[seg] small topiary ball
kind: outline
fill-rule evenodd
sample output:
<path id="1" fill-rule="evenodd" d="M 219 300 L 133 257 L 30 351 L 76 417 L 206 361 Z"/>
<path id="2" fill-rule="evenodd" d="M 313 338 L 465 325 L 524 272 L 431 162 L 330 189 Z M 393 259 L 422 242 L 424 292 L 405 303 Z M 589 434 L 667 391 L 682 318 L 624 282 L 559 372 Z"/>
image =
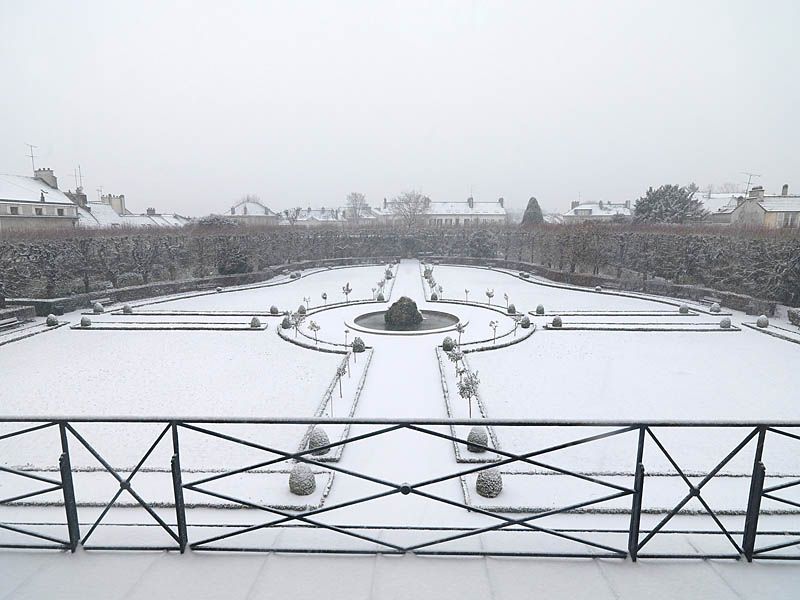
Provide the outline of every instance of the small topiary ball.
<path id="1" fill-rule="evenodd" d="M 281 327 L 284 329 L 289 329 L 293 326 L 290 319 L 287 314 L 287 316 L 284 316 L 284 317 L 281 323 Z"/>
<path id="2" fill-rule="evenodd" d="M 80 324 L 81 327 L 89 327 L 93 324 L 92 323 L 91 319 L 87 316 L 83 316 L 81 319 Z"/>
<path id="3" fill-rule="evenodd" d="M 563 322 L 560 316 L 555 316 L 552 321 L 552 327 L 558 328 L 562 327 Z"/>
<path id="4" fill-rule="evenodd" d="M 479 472 L 476 481 L 476 492 L 480 495 L 486 498 L 496 498 L 501 492 L 503 487 L 501 474 L 497 469 L 491 468 Z"/>
<path id="5" fill-rule="evenodd" d="M 254 316 L 251 320 L 250 323 L 250 327 L 253 328 L 260 328 L 261 326 L 261 322 L 259 318 Z"/>
<path id="6" fill-rule="evenodd" d="M 57 326 L 59 323 L 58 318 L 54 315 L 53 314 L 49 314 L 46 318 L 46 325 L 49 327 Z"/>
<path id="7" fill-rule="evenodd" d="M 302 315 L 305 315 L 307 311 L 305 306 L 301 304 L 299 307 L 297 312 Z"/>
<path id="8" fill-rule="evenodd" d="M 766 315 L 762 315 L 758 317 L 757 322 L 757 326 L 760 328 L 765 328 L 769 326 L 769 320 L 767 316 Z"/>
<path id="9" fill-rule="evenodd" d="M 447 336 L 448 337 L 445 337 L 442 343 L 442 349 L 447 352 L 449 352 L 453 350 L 455 346 L 455 342 L 454 341 L 451 337 Z"/>
<path id="10" fill-rule="evenodd" d="M 270 314 L 273 315 L 278 315 L 280 312 L 277 306 L 273 305 L 272 305 L 269 310 Z"/>
<path id="11" fill-rule="evenodd" d="M 526 272 L 520 272 L 519 275 L 521 278 L 528 279 L 530 276 L 530 274 Z"/>
<path id="12" fill-rule="evenodd" d="M 711 304 L 710 308 L 710 312 L 715 313 L 717 313 L 721 312 L 721 308 L 719 304 L 715 302 Z"/>
<path id="13" fill-rule="evenodd" d="M 545 309 L 543 305 L 541 304 L 539 304 L 536 308 L 536 314 L 539 315 L 544 315 L 545 313 Z"/>
<path id="14" fill-rule="evenodd" d="M 684 304 L 681 304 L 679 308 L 679 313 L 682 314 L 687 314 L 689 313 L 689 309 L 688 305 Z"/>
<path id="15" fill-rule="evenodd" d="M 313 473 L 307 464 L 303 463 L 297 463 L 291 470 L 289 478 L 289 488 L 291 493 L 300 496 L 306 496 L 312 494 L 316 488 L 315 478 Z"/>
<path id="16" fill-rule="evenodd" d="M 311 432 L 308 442 L 308 446 L 309 450 L 312 450 L 312 455 L 318 456 L 327 454 L 330 450 L 330 448 L 323 448 L 330 444 L 330 439 L 324 429 L 318 427 L 314 427 Z"/>
<path id="17" fill-rule="evenodd" d="M 103 305 L 99 302 L 95 302 L 93 306 L 93 312 L 96 314 L 100 314 L 104 313 L 104 309 Z"/>
<path id="18" fill-rule="evenodd" d="M 123 307 L 123 314 L 133 314 L 133 309 L 129 304 L 125 304 Z"/>
<path id="19" fill-rule="evenodd" d="M 385 297 L 383 293 L 381 292 L 379 292 L 376 297 L 377 301 L 381 302 L 385 302 Z"/>
<path id="20" fill-rule="evenodd" d="M 467 448 L 469 452 L 478 453 L 482 453 L 486 451 L 485 447 L 489 445 L 489 440 L 486 428 L 482 426 L 473 426 L 469 432 L 467 439 L 468 443 Z"/>
<path id="21" fill-rule="evenodd" d="M 595 287 L 595 291 L 597 292 L 601 292 L 602 290 L 602 286 L 599 285 Z"/>
<path id="22" fill-rule="evenodd" d="M 366 347 L 364 341 L 359 337 L 355 337 L 351 344 L 353 352 L 357 353 L 361 353 L 365 351 Z"/>
<path id="23" fill-rule="evenodd" d="M 217 288 L 216 286 L 216 292 L 218 293 L 222 292 L 223 288 L 218 286 Z"/>
<path id="24" fill-rule="evenodd" d="M 512 315 L 516 314 L 516 309 L 514 304 L 512 303 L 511 305 L 510 303 L 507 309 L 508 314 Z"/>
<path id="25" fill-rule="evenodd" d="M 720 327 L 724 329 L 729 329 L 731 326 L 731 319 L 727 317 L 724 317 L 720 322 Z"/>
<path id="26" fill-rule="evenodd" d="M 290 275 L 290 279 L 297 279 L 301 276 L 299 272 L 292 272 Z"/>
<path id="27" fill-rule="evenodd" d="M 524 315 L 520 321 L 520 326 L 525 329 L 529 328 L 531 324 L 530 318 L 526 315 L 525 317 Z"/>
<path id="28" fill-rule="evenodd" d="M 438 301 L 438 295 L 436 292 L 432 292 L 430 298 L 431 301 Z"/>

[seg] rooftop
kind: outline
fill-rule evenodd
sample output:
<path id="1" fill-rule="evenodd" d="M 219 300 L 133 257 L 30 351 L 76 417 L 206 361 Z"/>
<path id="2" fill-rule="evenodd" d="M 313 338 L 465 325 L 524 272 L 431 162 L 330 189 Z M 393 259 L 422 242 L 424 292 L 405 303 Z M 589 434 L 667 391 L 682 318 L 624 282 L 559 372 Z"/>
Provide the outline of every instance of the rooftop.
<path id="1" fill-rule="evenodd" d="M 41 202 L 43 197 L 46 204 L 65 204 L 72 205 L 73 203 L 64 193 L 57 189 L 51 187 L 35 177 L 6 174 L 0 174 L 0 201 L 33 202 Z"/>

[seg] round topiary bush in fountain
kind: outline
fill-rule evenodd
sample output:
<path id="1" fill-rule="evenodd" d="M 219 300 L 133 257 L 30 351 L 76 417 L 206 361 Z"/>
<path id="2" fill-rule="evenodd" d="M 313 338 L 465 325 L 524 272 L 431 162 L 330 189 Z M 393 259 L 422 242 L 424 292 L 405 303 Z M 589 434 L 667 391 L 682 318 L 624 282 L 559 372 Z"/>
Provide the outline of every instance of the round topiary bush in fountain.
<path id="1" fill-rule="evenodd" d="M 711 304 L 710 308 L 710 312 L 714 313 L 718 313 L 721 312 L 721 305 L 715 302 Z"/>
<path id="2" fill-rule="evenodd" d="M 251 320 L 250 323 L 250 327 L 253 328 L 260 328 L 261 326 L 261 322 L 259 318 L 254 316 Z"/>
<path id="3" fill-rule="evenodd" d="M 769 320 L 767 316 L 766 315 L 762 315 L 758 317 L 757 322 L 757 326 L 760 328 L 767 328 L 769 325 Z"/>
<path id="4" fill-rule="evenodd" d="M 485 427 L 481 426 L 473 426 L 470 430 L 467 438 L 468 444 L 467 448 L 469 452 L 478 453 L 482 453 L 486 451 L 485 447 L 489 445 L 488 433 Z"/>
<path id="5" fill-rule="evenodd" d="M 103 305 L 99 302 L 95 302 L 93 306 L 93 312 L 96 314 L 100 314 L 104 313 L 104 309 Z"/>
<path id="6" fill-rule="evenodd" d="M 49 327 L 53 327 L 58 325 L 59 323 L 58 319 L 55 315 L 51 314 L 49 314 L 46 318 L 46 325 Z"/>
<path id="7" fill-rule="evenodd" d="M 724 317 L 720 322 L 720 327 L 724 329 L 729 329 L 731 326 L 731 319 L 727 317 Z"/>
<path id="8" fill-rule="evenodd" d="M 503 487 L 501 474 L 497 469 L 492 468 L 481 471 L 477 476 L 475 489 L 478 494 L 486 498 L 496 498 L 501 492 Z"/>
<path id="9" fill-rule="evenodd" d="M 312 494 L 316 488 L 315 478 L 313 473 L 308 465 L 304 463 L 297 463 L 292 469 L 289 476 L 289 488 L 291 493 L 295 495 L 304 496 Z"/>
<path id="10" fill-rule="evenodd" d="M 272 305 L 269 310 L 270 314 L 273 315 L 278 315 L 280 312 L 277 306 L 273 305 Z"/>
<path id="11" fill-rule="evenodd" d="M 382 291 L 377 294 L 376 300 L 379 302 L 385 302 L 385 297 Z"/>
<path id="12" fill-rule="evenodd" d="M 530 318 L 526 315 L 521 318 L 520 322 L 520 326 L 524 329 L 526 329 L 530 327 L 531 323 Z"/>
<path id="13" fill-rule="evenodd" d="M 287 314 L 283 319 L 281 323 L 281 328 L 284 329 L 291 329 L 292 325 L 290 317 Z"/>
<path id="14" fill-rule="evenodd" d="M 129 304 L 125 304 L 123 307 L 123 314 L 133 314 L 133 309 Z"/>
<path id="15" fill-rule="evenodd" d="M 442 343 L 442 349 L 447 352 L 449 352 L 453 350 L 455 346 L 455 342 L 454 341 L 451 337 L 447 336 L 448 337 L 445 337 Z"/>
<path id="16" fill-rule="evenodd" d="M 422 322 L 423 317 L 415 302 L 406 296 L 404 296 L 391 305 L 384 315 L 384 319 L 385 323 L 388 328 L 397 330 L 410 329 Z"/>
<path id="17" fill-rule="evenodd" d="M 563 323 L 562 318 L 559 316 L 555 316 L 552 321 L 551 325 L 555 328 L 559 328 L 562 327 Z"/>
<path id="18" fill-rule="evenodd" d="M 516 309 L 514 304 L 513 303 L 508 305 L 507 311 L 509 315 L 513 315 L 516 314 Z"/>
<path id="19" fill-rule="evenodd" d="M 356 336 L 351 343 L 352 351 L 356 353 L 363 353 L 366 348 L 365 344 L 362 338 Z"/>
<path id="20" fill-rule="evenodd" d="M 536 314 L 539 315 L 544 315 L 545 313 L 545 309 L 543 305 L 541 304 L 539 304 L 536 308 Z"/>
<path id="21" fill-rule="evenodd" d="M 305 315 L 307 312 L 305 305 L 303 305 L 301 304 L 298 308 L 298 314 L 303 315 Z"/>
<path id="22" fill-rule="evenodd" d="M 80 326 L 83 327 L 91 327 L 92 323 L 91 319 L 87 316 L 83 316 L 80 321 Z"/>
<path id="23" fill-rule="evenodd" d="M 330 448 L 324 448 L 330 444 L 329 437 L 324 429 L 315 426 L 312 430 L 308 442 L 308 446 L 309 450 L 312 450 L 312 455 L 318 456 L 327 454 L 330 450 Z"/>
<path id="24" fill-rule="evenodd" d="M 684 304 L 681 304 L 679 308 L 679 313 L 682 314 L 687 314 L 689 313 L 689 309 L 688 305 Z"/>

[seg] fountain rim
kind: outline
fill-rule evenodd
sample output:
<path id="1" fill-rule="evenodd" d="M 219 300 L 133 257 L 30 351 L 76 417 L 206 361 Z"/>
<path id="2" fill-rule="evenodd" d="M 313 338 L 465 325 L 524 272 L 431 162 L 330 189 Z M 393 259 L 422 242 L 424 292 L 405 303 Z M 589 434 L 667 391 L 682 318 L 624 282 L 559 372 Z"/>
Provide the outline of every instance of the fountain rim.
<path id="1" fill-rule="evenodd" d="M 455 330 L 457 325 L 461 324 L 465 326 L 470 323 L 467 321 L 462 321 L 458 316 L 448 312 L 438 310 L 420 309 L 422 313 L 447 315 L 456 319 L 455 323 L 440 328 L 416 331 L 392 330 L 382 330 L 369 328 L 356 323 L 356 319 L 363 317 L 381 314 L 385 314 L 386 310 L 366 312 L 346 321 L 347 328 L 366 334 L 398 336 L 419 336 L 437 334 Z"/>

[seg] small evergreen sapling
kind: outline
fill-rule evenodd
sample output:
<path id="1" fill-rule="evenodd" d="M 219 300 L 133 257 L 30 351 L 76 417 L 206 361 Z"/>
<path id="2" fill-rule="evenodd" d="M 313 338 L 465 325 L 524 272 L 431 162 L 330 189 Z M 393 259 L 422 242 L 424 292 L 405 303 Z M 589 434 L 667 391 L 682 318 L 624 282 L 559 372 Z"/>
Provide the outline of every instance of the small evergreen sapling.
<path id="1" fill-rule="evenodd" d="M 342 288 L 342 291 L 346 298 L 346 303 L 350 302 L 349 301 L 349 295 L 352 291 L 352 289 L 348 281 Z"/>
<path id="2" fill-rule="evenodd" d="M 472 405 L 472 398 L 477 396 L 478 386 L 480 382 L 478 376 L 478 371 L 473 372 L 467 371 L 462 377 L 458 384 L 459 395 L 467 401 L 468 405 L 468 413 L 470 420 L 472 417 L 471 409 Z"/>
<path id="3" fill-rule="evenodd" d="M 492 289 L 487 289 L 485 293 L 488 299 L 488 303 L 490 307 L 491 306 L 491 302 L 494 295 L 494 290 Z"/>
<path id="4" fill-rule="evenodd" d="M 311 320 L 308 325 L 308 329 L 313 332 L 315 341 L 315 345 L 318 345 L 318 339 L 317 335 L 318 331 L 322 328 L 313 320 Z"/>
<path id="5" fill-rule="evenodd" d="M 493 344 L 495 343 L 496 339 L 496 333 L 498 325 L 498 321 L 493 320 L 489 322 L 490 329 L 491 327 L 493 331 Z"/>

